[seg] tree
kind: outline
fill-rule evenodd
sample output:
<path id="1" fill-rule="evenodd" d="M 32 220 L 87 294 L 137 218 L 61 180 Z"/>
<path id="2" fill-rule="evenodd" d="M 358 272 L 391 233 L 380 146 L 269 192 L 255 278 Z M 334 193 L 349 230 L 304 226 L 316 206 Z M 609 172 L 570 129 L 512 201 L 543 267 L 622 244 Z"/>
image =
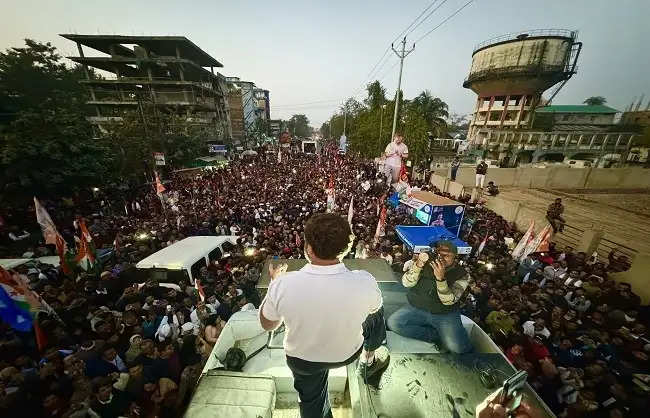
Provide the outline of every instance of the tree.
<path id="1" fill-rule="evenodd" d="M 605 97 L 601 96 L 592 96 L 586 99 L 585 99 L 583 103 L 589 105 L 589 106 L 600 105 L 604 105 L 607 101 Z"/>
<path id="2" fill-rule="evenodd" d="M 86 121 L 84 109 L 85 94 L 78 82 L 82 75 L 81 67 L 67 67 L 51 44 L 43 44 L 27 39 L 25 48 L 10 48 L 0 54 L 0 112 L 8 113 L 7 123 L 0 128 L 0 200 L 10 197 L 17 201 L 35 195 L 52 195 L 87 187 L 110 179 L 112 158 L 106 141 L 93 138 L 91 125 Z"/>
<path id="3" fill-rule="evenodd" d="M 288 126 L 289 132 L 295 136 L 302 137 L 307 137 L 311 135 L 312 129 L 309 125 L 309 120 L 306 115 L 302 114 L 294 114 L 289 120 L 287 124 Z"/>
<path id="4" fill-rule="evenodd" d="M 445 119 L 449 117 L 448 109 L 448 105 L 439 98 L 433 97 L 429 90 L 426 90 L 421 93 L 409 103 L 409 109 L 417 113 L 423 117 L 429 129 L 435 135 L 439 137 L 443 130 L 446 130 L 446 123 Z"/>
<path id="5" fill-rule="evenodd" d="M 377 109 L 386 102 L 386 95 L 385 97 L 386 90 L 381 84 L 381 83 L 377 80 L 367 85 L 366 89 L 369 96 L 364 100 L 365 105 L 372 109 Z"/>

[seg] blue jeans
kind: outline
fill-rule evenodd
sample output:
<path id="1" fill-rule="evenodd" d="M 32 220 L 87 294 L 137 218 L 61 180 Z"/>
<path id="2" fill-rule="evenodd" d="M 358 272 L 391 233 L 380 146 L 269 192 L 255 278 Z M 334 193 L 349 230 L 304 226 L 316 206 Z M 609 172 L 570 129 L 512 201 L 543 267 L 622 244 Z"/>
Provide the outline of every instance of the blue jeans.
<path id="1" fill-rule="evenodd" d="M 458 168 L 459 167 L 453 167 L 451 168 L 451 172 L 450 179 L 453 181 L 457 180 L 456 179 Z"/>
<path id="2" fill-rule="evenodd" d="M 408 304 L 399 309 L 390 316 L 387 321 L 388 329 L 402 336 L 429 342 L 441 344 L 444 348 L 453 353 L 463 354 L 473 351 L 472 345 L 462 323 L 459 312 L 455 312 L 435 314 L 419 309 Z"/>
<path id="3" fill-rule="evenodd" d="M 313 362 L 290 356 L 286 356 L 288 366 L 291 370 L 294 378 L 294 387 L 298 393 L 300 401 L 300 418 L 332 418 L 331 408 L 328 396 L 328 376 L 329 370 L 345 366 L 355 361 L 364 348 L 368 351 L 373 351 L 380 347 L 386 336 L 386 331 L 383 306 L 379 311 L 368 316 L 362 325 L 364 341 L 363 347 L 349 358 L 337 363 Z"/>

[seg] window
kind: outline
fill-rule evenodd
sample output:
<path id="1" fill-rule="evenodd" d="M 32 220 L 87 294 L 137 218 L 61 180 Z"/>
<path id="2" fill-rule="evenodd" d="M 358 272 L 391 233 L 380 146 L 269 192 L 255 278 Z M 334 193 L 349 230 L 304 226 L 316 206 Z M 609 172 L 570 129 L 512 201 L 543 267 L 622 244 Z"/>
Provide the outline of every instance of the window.
<path id="1" fill-rule="evenodd" d="M 222 253 L 219 247 L 218 247 L 214 249 L 208 254 L 208 256 L 209 262 L 212 263 L 213 261 L 217 261 L 221 259 L 222 255 Z"/>
<path id="2" fill-rule="evenodd" d="M 568 115 L 563 115 L 562 117 L 562 121 L 568 121 L 570 118 L 570 116 Z"/>
<path id="3" fill-rule="evenodd" d="M 204 258 L 201 258 L 195 263 L 191 266 L 191 273 L 192 279 L 196 280 L 199 276 L 200 269 L 203 267 L 206 267 L 206 263 Z"/>

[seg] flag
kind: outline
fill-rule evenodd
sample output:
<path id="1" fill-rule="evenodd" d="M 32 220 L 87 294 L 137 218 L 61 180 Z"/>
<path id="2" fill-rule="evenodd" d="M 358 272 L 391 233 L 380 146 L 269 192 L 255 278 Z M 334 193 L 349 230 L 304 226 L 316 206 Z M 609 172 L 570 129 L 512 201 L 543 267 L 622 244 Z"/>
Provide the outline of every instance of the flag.
<path id="1" fill-rule="evenodd" d="M 159 195 L 157 196 L 161 196 L 164 191 L 166 190 L 164 186 L 161 182 L 158 174 L 157 171 L 154 171 L 155 174 L 156 192 Z"/>
<path id="2" fill-rule="evenodd" d="M 348 223 L 349 223 L 351 228 L 352 228 L 353 210 L 353 197 L 352 195 L 350 202 L 348 213 Z"/>
<path id="3" fill-rule="evenodd" d="M 478 258 L 483 250 L 487 242 L 489 233 L 487 231 L 486 234 L 484 238 L 478 247 L 476 257 Z"/>
<path id="4" fill-rule="evenodd" d="M 282 159 L 282 155 L 281 150 L 280 148 L 278 151 L 278 163 L 281 163 Z"/>
<path id="5" fill-rule="evenodd" d="M 300 236 L 300 235 L 297 231 L 295 234 L 295 243 L 296 247 L 300 248 L 302 246 L 302 242 Z"/>
<path id="6" fill-rule="evenodd" d="M 20 285 L 16 280 L 17 276 L 13 276 L 8 272 L 0 267 L 0 317 L 14 329 L 25 332 L 30 330 L 32 326 L 32 316 L 30 312 L 30 305 Z"/>
<path id="7" fill-rule="evenodd" d="M 67 245 L 64 239 L 58 232 L 54 223 L 46 210 L 34 196 L 35 209 L 37 221 L 41 227 L 46 244 L 54 244 L 58 255 L 60 259 L 60 263 L 62 270 L 65 274 L 71 274 L 71 269 L 66 260 L 65 259 L 65 254 L 67 250 Z"/>
<path id="8" fill-rule="evenodd" d="M 205 300 L 205 293 L 202 285 L 199 278 L 198 277 L 195 281 L 195 288 L 202 302 L 203 301 Z"/>
<path id="9" fill-rule="evenodd" d="M 530 224 L 528 229 L 512 252 L 512 257 L 516 260 L 520 259 L 524 251 L 530 242 L 535 236 L 534 229 L 535 223 L 533 219 Z"/>
<path id="10" fill-rule="evenodd" d="M 528 244 L 521 257 L 524 258 L 530 254 L 530 253 L 542 251 L 541 248 L 543 243 L 546 243 L 546 247 L 548 250 L 548 242 L 552 233 L 552 228 L 550 224 L 547 224 L 545 228 L 532 240 Z"/>
<path id="11" fill-rule="evenodd" d="M 375 235 L 374 240 L 375 246 L 379 241 L 380 237 L 385 235 L 385 233 L 384 229 L 386 220 L 386 208 L 384 205 L 381 210 L 381 214 L 380 214 L 377 226 Z"/>
<path id="12" fill-rule="evenodd" d="M 334 179 L 333 175 L 331 175 L 329 181 L 328 188 L 330 189 L 334 189 L 335 187 Z"/>
<path id="13" fill-rule="evenodd" d="M 82 238 L 84 238 L 87 242 L 91 242 L 92 241 L 92 237 L 86 226 L 84 217 L 83 219 L 82 217 L 79 222 Z"/>
<path id="14" fill-rule="evenodd" d="M 400 169 L 399 178 L 399 179 L 408 183 L 408 174 L 406 166 L 404 162 L 403 161 Z"/>
<path id="15" fill-rule="evenodd" d="M 43 236 L 46 244 L 52 244 L 56 245 L 56 236 L 59 234 L 54 223 L 45 208 L 39 202 L 35 196 L 34 199 L 35 209 L 37 221 L 41 227 Z"/>
<path id="16" fill-rule="evenodd" d="M 74 262 L 86 271 L 90 269 L 94 266 L 95 260 L 95 256 L 87 240 L 85 239 L 81 239 L 78 244 L 77 253 L 74 259 Z"/>

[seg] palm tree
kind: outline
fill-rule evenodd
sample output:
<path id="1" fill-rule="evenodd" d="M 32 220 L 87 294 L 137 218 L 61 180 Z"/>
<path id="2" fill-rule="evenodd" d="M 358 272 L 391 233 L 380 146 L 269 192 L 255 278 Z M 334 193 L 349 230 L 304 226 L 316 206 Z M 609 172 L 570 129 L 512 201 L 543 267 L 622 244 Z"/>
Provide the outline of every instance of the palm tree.
<path id="1" fill-rule="evenodd" d="M 600 105 L 604 105 L 607 101 L 605 97 L 601 96 L 593 96 L 586 99 L 585 99 L 583 103 L 589 105 L 589 106 Z"/>
<path id="2" fill-rule="evenodd" d="M 425 90 L 412 100 L 409 105 L 411 109 L 419 113 L 426 121 L 429 128 L 437 134 L 440 134 L 441 130 L 446 127 L 446 123 L 445 118 L 449 118 L 448 106 L 444 101 L 437 97 L 433 97 L 429 90 Z"/>

